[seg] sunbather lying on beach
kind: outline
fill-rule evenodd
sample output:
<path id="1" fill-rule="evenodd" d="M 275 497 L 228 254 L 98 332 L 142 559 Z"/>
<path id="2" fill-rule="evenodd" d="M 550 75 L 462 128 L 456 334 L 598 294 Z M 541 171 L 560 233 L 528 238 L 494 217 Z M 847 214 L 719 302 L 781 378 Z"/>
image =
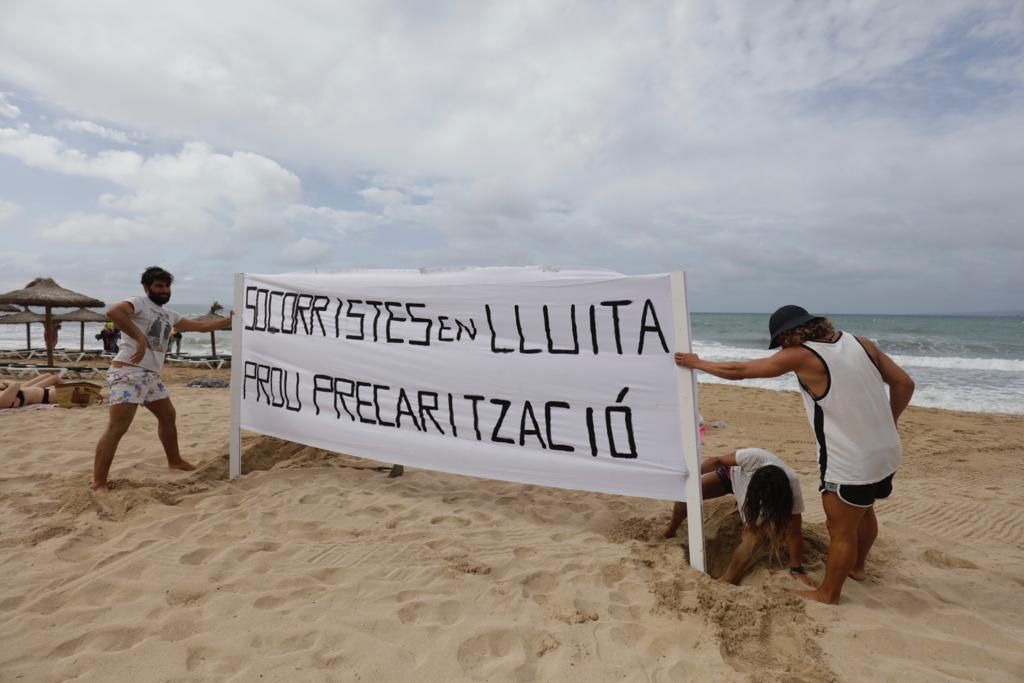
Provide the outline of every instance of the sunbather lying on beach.
<path id="1" fill-rule="evenodd" d="M 60 382 L 59 376 L 55 374 L 42 374 L 24 382 L 17 382 L 0 380 L 0 409 L 17 408 L 28 405 L 51 403 L 55 402 L 54 394 L 49 390 Z"/>
<path id="2" fill-rule="evenodd" d="M 802 513 L 805 508 L 800 488 L 799 476 L 780 459 L 769 451 L 758 448 L 743 448 L 728 454 L 704 459 L 702 463 L 702 497 L 706 500 L 720 497 L 731 493 L 735 495 L 743 527 L 741 541 L 732 554 L 729 565 L 720 579 L 737 585 L 746 572 L 756 549 L 762 542 L 767 542 L 773 551 L 785 542 L 788 547 L 790 575 L 808 585 L 816 587 L 814 581 L 806 575 L 802 565 L 803 542 L 802 537 Z M 665 533 L 666 538 L 673 538 L 687 513 L 686 502 L 677 502 L 674 506 L 671 522 Z"/>

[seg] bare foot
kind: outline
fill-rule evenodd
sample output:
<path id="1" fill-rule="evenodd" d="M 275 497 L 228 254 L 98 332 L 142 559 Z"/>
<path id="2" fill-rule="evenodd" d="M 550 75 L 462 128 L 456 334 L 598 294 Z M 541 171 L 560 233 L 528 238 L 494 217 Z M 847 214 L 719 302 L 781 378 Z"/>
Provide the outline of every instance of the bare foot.
<path id="1" fill-rule="evenodd" d="M 858 581 L 864 581 L 866 578 L 866 571 L 863 569 L 854 569 L 847 575 L 851 578 Z"/>
<path id="2" fill-rule="evenodd" d="M 192 471 L 196 469 L 196 466 L 183 460 L 179 460 L 179 461 L 168 464 L 169 469 L 173 469 L 187 471 Z"/>
<path id="3" fill-rule="evenodd" d="M 99 483 L 94 481 L 91 485 L 91 490 L 98 493 L 104 493 L 109 492 L 108 486 L 105 482 Z"/>
<path id="4" fill-rule="evenodd" d="M 826 604 L 838 604 L 838 600 L 834 601 L 830 600 L 818 590 L 814 590 L 812 591 L 796 591 L 797 594 L 806 599 L 819 602 Z"/>
<path id="5" fill-rule="evenodd" d="M 791 573 L 790 576 L 794 579 L 814 589 L 818 589 L 818 585 L 813 578 L 805 574 Z"/>
<path id="6" fill-rule="evenodd" d="M 664 532 L 663 536 L 667 539 L 676 537 L 677 533 L 678 532 L 674 529 L 669 528 Z"/>

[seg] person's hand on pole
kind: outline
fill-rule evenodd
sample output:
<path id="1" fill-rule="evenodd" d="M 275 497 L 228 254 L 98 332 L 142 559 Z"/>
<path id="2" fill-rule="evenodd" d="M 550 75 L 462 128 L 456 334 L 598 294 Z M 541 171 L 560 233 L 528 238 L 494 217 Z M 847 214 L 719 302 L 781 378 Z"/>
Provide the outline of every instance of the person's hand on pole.
<path id="1" fill-rule="evenodd" d="M 678 366 L 689 369 L 694 369 L 700 360 L 697 354 L 693 353 L 675 353 L 674 356 L 675 362 Z"/>

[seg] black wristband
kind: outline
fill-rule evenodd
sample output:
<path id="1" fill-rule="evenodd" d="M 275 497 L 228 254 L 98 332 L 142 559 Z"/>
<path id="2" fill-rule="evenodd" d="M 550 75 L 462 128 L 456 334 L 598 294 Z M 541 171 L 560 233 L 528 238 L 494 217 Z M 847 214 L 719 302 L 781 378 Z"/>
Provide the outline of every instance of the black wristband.
<path id="1" fill-rule="evenodd" d="M 789 574 L 797 574 L 806 575 L 806 569 L 801 565 L 789 568 Z"/>

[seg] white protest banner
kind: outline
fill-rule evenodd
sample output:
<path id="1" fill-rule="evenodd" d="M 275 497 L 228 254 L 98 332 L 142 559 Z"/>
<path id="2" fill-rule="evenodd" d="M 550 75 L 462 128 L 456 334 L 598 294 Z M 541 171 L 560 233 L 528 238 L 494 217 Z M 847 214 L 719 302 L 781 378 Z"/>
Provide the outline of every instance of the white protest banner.
<path id="1" fill-rule="evenodd" d="M 321 448 L 414 467 L 516 482 L 681 501 L 699 491 L 699 473 L 689 481 L 683 445 L 692 464 L 699 461 L 691 375 L 675 368 L 671 352 L 690 348 L 682 274 L 627 276 L 604 270 L 524 268 L 484 268 L 430 271 L 396 270 L 237 276 L 233 375 L 234 419 L 241 428 Z M 232 476 L 239 472 L 234 434 Z"/>

